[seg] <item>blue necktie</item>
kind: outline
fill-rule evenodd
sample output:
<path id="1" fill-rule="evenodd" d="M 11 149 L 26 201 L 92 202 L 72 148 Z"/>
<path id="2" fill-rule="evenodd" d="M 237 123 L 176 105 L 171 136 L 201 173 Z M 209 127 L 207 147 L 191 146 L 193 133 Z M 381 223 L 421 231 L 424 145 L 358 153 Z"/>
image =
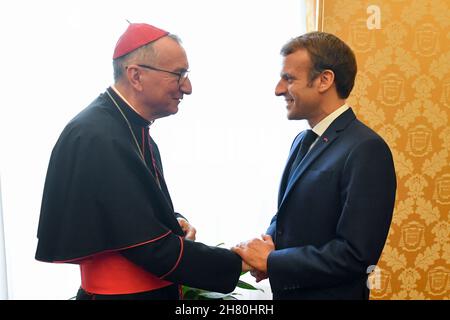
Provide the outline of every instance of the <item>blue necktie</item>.
<path id="1" fill-rule="evenodd" d="M 309 128 L 304 136 L 297 154 L 295 159 L 291 166 L 289 176 L 287 182 L 291 179 L 293 173 L 309 150 L 309 149 L 312 144 L 316 139 L 319 136 L 311 130 Z"/>

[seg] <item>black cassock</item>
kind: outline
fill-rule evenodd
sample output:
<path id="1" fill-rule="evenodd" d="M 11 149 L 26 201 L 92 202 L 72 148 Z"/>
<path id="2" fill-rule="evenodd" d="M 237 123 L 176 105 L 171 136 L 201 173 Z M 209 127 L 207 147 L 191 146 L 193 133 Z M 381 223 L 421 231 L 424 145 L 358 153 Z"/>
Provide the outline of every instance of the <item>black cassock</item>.
<path id="1" fill-rule="evenodd" d="M 48 262 L 77 262 L 87 257 L 106 252 L 118 252 L 147 271 L 170 282 L 213 291 L 231 292 L 237 283 L 241 269 L 241 260 L 236 254 L 226 249 L 209 246 L 181 238 L 184 234 L 180 227 L 163 176 L 158 147 L 148 134 L 149 122 L 137 114 L 110 88 L 66 125 L 52 152 L 44 188 L 38 232 L 37 260 Z"/>

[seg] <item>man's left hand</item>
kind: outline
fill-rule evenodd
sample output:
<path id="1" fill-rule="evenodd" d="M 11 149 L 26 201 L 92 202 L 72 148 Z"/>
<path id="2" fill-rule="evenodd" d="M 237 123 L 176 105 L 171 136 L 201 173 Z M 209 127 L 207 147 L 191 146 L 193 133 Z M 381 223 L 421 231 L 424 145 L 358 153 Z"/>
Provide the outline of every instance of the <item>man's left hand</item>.
<path id="1" fill-rule="evenodd" d="M 178 217 L 180 218 L 177 218 L 179 224 L 185 234 L 185 239 L 195 241 L 196 237 L 196 230 L 186 219 L 182 218 Z"/>

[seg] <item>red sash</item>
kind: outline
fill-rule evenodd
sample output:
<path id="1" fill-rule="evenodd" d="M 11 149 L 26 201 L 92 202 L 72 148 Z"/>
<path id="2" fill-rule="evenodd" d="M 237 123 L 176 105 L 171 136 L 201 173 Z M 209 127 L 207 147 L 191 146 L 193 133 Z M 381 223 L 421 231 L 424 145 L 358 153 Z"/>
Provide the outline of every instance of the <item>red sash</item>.
<path id="1" fill-rule="evenodd" d="M 102 294 L 129 294 L 154 290 L 171 285 L 172 283 L 161 279 L 139 267 L 128 260 L 119 253 L 112 252 L 95 255 L 85 259 L 80 262 L 81 276 L 81 286 L 87 293 Z"/>

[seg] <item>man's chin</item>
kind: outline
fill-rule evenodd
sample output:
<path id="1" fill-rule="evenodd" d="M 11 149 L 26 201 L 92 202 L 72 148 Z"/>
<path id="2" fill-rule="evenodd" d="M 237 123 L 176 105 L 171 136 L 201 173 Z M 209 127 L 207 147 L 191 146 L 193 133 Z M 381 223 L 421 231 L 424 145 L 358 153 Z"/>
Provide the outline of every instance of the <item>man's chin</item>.
<path id="1" fill-rule="evenodd" d="M 296 119 L 295 115 L 289 112 L 287 114 L 287 119 L 290 120 L 296 120 Z"/>
<path id="2" fill-rule="evenodd" d="M 178 113 L 178 108 L 174 108 L 174 109 L 170 111 L 170 113 L 168 112 L 165 116 L 165 117 L 174 115 Z"/>
<path id="3" fill-rule="evenodd" d="M 178 108 L 173 108 L 172 110 L 168 111 L 165 113 L 161 113 L 154 119 L 158 119 L 170 116 L 176 114 L 178 112 Z"/>
<path id="4" fill-rule="evenodd" d="M 298 115 L 291 113 L 288 112 L 287 115 L 287 119 L 290 120 L 301 120 L 305 119 L 305 118 L 299 115 Z"/>
<path id="5" fill-rule="evenodd" d="M 177 113 L 179 109 L 178 107 L 178 103 L 174 104 L 172 104 L 167 110 L 167 115 L 165 116 L 173 115 Z"/>
<path id="6" fill-rule="evenodd" d="M 287 109 L 287 119 L 290 120 L 296 120 L 298 118 L 296 114 L 293 109 L 294 109 L 293 106 L 289 106 L 288 104 Z"/>

